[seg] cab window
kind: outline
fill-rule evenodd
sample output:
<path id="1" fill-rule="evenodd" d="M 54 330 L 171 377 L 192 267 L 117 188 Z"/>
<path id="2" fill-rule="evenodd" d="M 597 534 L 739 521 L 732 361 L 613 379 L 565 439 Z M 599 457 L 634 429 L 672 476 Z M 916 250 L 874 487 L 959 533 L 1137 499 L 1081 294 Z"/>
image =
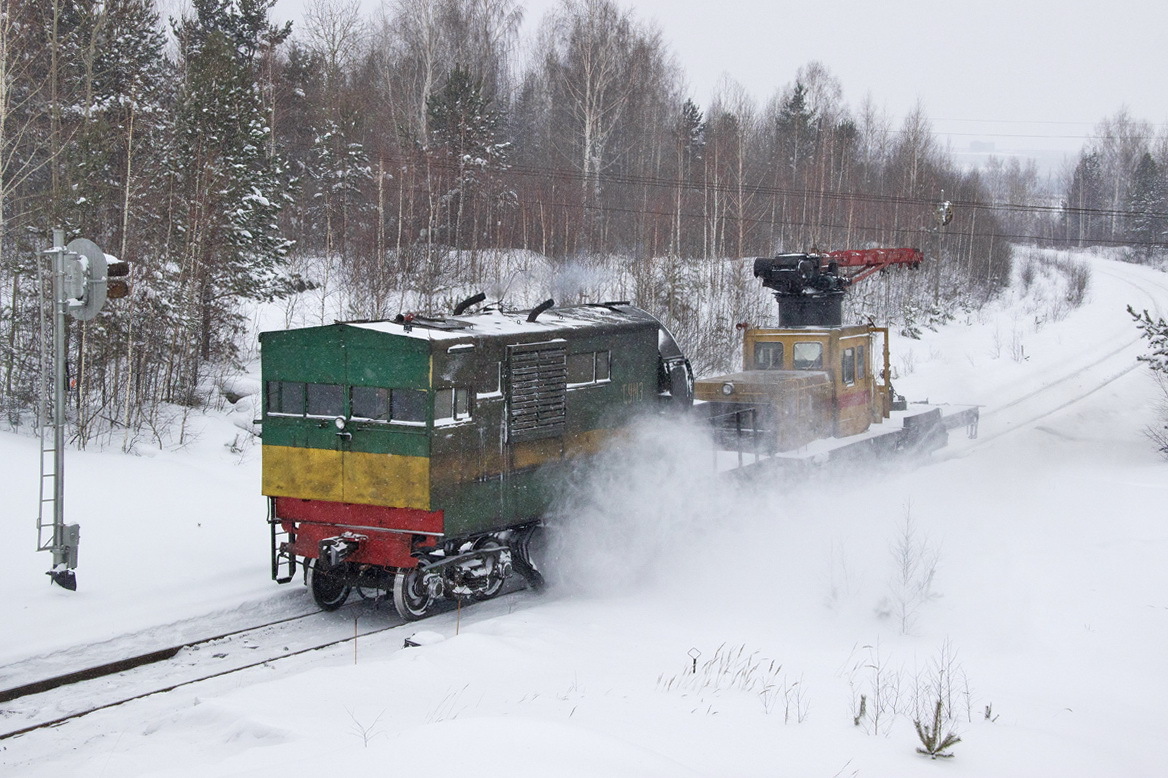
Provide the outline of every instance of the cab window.
<path id="1" fill-rule="evenodd" d="M 591 383 L 595 380 L 595 356 L 593 351 L 568 355 L 567 364 L 567 385 L 579 385 Z"/>
<path id="2" fill-rule="evenodd" d="M 796 342 L 793 348 L 793 364 L 795 370 L 821 370 L 823 366 L 823 345 L 818 342 Z"/>
<path id="3" fill-rule="evenodd" d="M 307 383 L 306 388 L 306 412 L 308 416 L 325 417 L 333 417 L 343 415 L 344 411 L 344 390 L 341 385 L 330 384 Z"/>
<path id="4" fill-rule="evenodd" d="M 609 351 L 596 351 L 595 378 L 598 383 L 610 380 L 611 366 L 611 357 Z"/>
<path id="5" fill-rule="evenodd" d="M 305 382 L 269 381 L 267 388 L 267 405 L 269 414 L 286 415 L 303 415 L 305 411 Z"/>
<path id="6" fill-rule="evenodd" d="M 754 354 L 754 368 L 760 370 L 783 370 L 784 346 L 783 342 L 766 342 L 764 343 L 755 343 Z"/>
<path id="7" fill-rule="evenodd" d="M 567 362 L 567 385 L 572 388 L 606 382 L 611 379 L 611 353 L 607 351 L 585 352 L 569 355 Z"/>
<path id="8" fill-rule="evenodd" d="M 434 408 L 434 418 L 436 424 L 453 422 L 469 418 L 470 414 L 469 410 L 470 406 L 469 400 L 470 388 L 439 388 L 435 393 Z"/>
<path id="9" fill-rule="evenodd" d="M 408 424 L 425 424 L 427 413 L 427 394 L 424 390 L 402 389 L 391 389 L 391 414 L 390 418 L 392 422 Z"/>
<path id="10" fill-rule="evenodd" d="M 856 379 L 855 360 L 855 350 L 852 348 L 843 349 L 841 360 L 841 377 L 845 385 L 853 385 Z"/>
<path id="11" fill-rule="evenodd" d="M 389 421 L 389 390 L 385 388 L 373 387 L 353 386 L 351 390 L 350 403 L 352 417 L 356 419 L 379 421 Z"/>

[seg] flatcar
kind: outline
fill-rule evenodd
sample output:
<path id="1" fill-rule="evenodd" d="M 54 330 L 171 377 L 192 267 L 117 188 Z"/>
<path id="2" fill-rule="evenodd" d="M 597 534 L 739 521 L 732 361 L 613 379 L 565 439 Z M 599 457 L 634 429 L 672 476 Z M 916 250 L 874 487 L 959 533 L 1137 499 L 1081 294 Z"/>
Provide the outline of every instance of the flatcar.
<path id="1" fill-rule="evenodd" d="M 692 398 L 693 378 L 687 361 L 666 329 L 650 314 L 620 302 L 555 309 L 550 301 L 530 311 L 508 312 L 495 308 L 443 318 L 401 316 L 389 321 L 353 322 L 261 334 L 261 369 L 265 395 L 262 434 L 262 485 L 269 502 L 272 578 L 287 583 L 301 566 L 318 606 L 327 610 L 341 606 L 353 589 L 392 597 L 396 609 L 407 621 L 425 616 L 441 598 L 485 599 L 497 594 L 514 571 L 536 586 L 543 580 L 529 553 L 529 543 L 559 481 L 575 459 L 595 453 L 635 415 L 660 408 L 663 402 L 685 406 Z"/>

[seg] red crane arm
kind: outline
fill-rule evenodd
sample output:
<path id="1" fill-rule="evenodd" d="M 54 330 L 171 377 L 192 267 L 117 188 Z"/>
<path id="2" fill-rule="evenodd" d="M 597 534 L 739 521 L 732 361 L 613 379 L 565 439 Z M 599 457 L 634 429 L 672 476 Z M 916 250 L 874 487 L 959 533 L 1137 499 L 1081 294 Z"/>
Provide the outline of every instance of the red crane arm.
<path id="1" fill-rule="evenodd" d="M 849 277 L 850 283 L 856 283 L 879 271 L 894 265 L 906 265 L 914 268 L 923 261 L 923 253 L 917 248 L 879 248 L 876 249 L 848 250 L 829 252 L 823 255 L 830 261 L 834 261 L 840 268 L 858 268 L 859 272 Z"/>

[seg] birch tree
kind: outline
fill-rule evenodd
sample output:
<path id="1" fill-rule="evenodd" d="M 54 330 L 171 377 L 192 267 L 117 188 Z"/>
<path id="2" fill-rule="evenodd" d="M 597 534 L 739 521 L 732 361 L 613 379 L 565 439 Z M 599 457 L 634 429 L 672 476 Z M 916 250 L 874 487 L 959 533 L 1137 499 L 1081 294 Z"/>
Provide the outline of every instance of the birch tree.
<path id="1" fill-rule="evenodd" d="M 629 97 L 637 84 L 638 66 L 633 54 L 637 38 L 645 34 L 634 21 L 629 11 L 622 10 L 611 0 L 564 0 L 552 17 L 545 62 L 555 108 L 563 112 L 563 123 L 571 138 L 570 153 L 580 174 L 581 198 L 585 220 L 584 247 L 598 246 L 603 224 L 601 173 L 609 162 L 609 144 L 622 119 Z"/>

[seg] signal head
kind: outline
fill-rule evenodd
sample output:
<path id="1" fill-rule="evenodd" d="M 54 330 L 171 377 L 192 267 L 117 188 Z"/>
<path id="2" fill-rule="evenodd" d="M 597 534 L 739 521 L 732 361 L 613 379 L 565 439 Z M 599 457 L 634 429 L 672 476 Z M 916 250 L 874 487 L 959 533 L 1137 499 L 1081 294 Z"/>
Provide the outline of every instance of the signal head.
<path id="1" fill-rule="evenodd" d="M 128 262 L 106 255 L 107 261 L 107 271 L 106 294 L 108 299 L 121 299 L 129 295 L 130 290 L 129 275 L 130 268 Z"/>
<path id="2" fill-rule="evenodd" d="M 116 299 L 128 296 L 130 289 L 128 281 L 129 264 L 105 253 L 93 242 L 83 238 L 76 238 L 67 245 L 62 259 L 65 273 L 66 296 L 69 301 L 68 313 L 76 319 L 86 321 L 94 319 L 108 297 Z"/>

